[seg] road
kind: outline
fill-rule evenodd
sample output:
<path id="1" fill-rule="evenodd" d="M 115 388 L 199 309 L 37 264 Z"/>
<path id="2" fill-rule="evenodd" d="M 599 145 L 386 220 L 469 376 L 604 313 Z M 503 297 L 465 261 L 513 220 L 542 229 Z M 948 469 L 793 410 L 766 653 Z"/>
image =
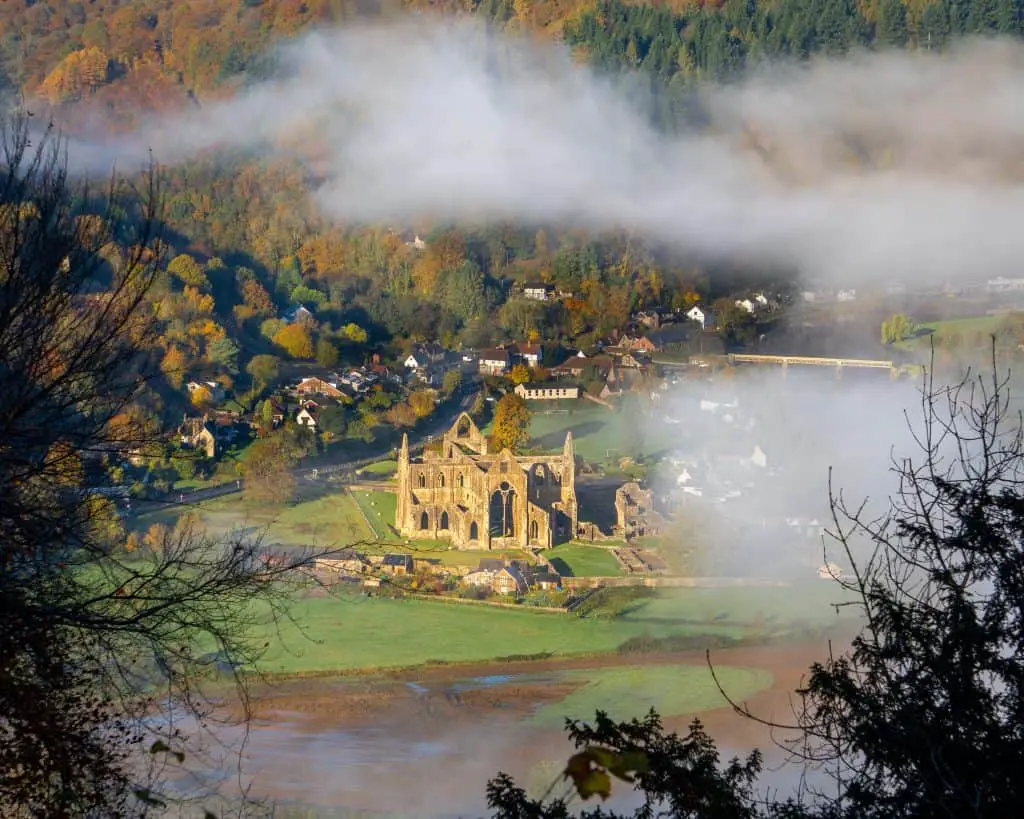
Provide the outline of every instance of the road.
<path id="1" fill-rule="evenodd" d="M 351 473 L 360 468 L 388 457 L 392 454 L 394 448 L 389 445 L 382 445 L 371 455 L 356 459 L 346 459 L 341 453 L 338 458 L 320 462 L 315 466 L 299 466 L 291 471 L 298 480 L 315 479 L 321 476 Z M 137 514 L 172 504 L 195 504 L 242 491 L 242 481 L 238 480 L 217 486 L 182 492 L 173 492 L 160 500 L 133 501 L 131 511 Z M 469 410 L 478 394 L 474 391 L 465 392 L 456 406 L 432 419 L 424 428 L 409 434 L 410 451 L 418 450 L 435 437 L 451 427 L 461 413 Z"/>

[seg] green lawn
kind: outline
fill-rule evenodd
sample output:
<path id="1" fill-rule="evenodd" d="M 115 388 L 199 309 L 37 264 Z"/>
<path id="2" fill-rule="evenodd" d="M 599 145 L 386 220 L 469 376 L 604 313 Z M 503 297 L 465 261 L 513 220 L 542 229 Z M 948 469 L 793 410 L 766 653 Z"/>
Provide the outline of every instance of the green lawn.
<path id="1" fill-rule="evenodd" d="M 589 577 L 601 577 L 616 576 L 620 574 L 619 566 L 610 550 L 589 546 L 574 544 L 565 544 L 546 551 L 544 555 L 562 576 Z"/>
<path id="2" fill-rule="evenodd" d="M 852 598 L 834 582 L 819 580 L 806 582 L 796 587 L 741 587 L 725 589 L 696 588 L 660 589 L 656 597 L 638 602 L 622 619 L 636 624 L 673 622 L 695 626 L 763 623 L 767 627 L 800 624 L 818 626 L 833 624 L 841 618 L 854 616 L 850 608 L 840 608 L 838 615 L 833 605 Z"/>
<path id="3" fill-rule="evenodd" d="M 531 718 L 531 723 L 551 727 L 560 727 L 566 719 L 593 720 L 596 710 L 605 711 L 612 719 L 620 721 L 643 717 L 652 707 L 663 717 L 694 715 L 728 705 L 706 665 L 647 665 L 565 672 L 560 676 L 567 680 L 578 680 L 585 683 L 561 701 L 544 705 Z M 722 688 L 733 701 L 740 701 L 773 685 L 773 676 L 763 669 L 722 666 L 714 669 Z"/>
<path id="4" fill-rule="evenodd" d="M 262 534 L 267 543 L 295 546 L 337 547 L 356 542 L 375 539 L 352 497 L 346 493 L 336 493 L 292 504 L 264 504 L 249 502 L 240 495 L 232 495 L 203 502 L 187 508 L 197 509 L 210 535 L 218 538 L 229 532 L 241 530 L 251 535 Z M 167 508 L 158 512 L 148 513 L 134 519 L 133 528 L 143 531 L 156 522 L 172 525 L 182 512 L 179 508 Z"/>
<path id="5" fill-rule="evenodd" d="M 999 326 L 1008 317 L 1005 315 L 985 315 L 922 323 L 918 325 L 919 333 L 913 338 L 906 339 L 893 346 L 909 351 L 928 347 L 932 341 L 941 342 L 944 338 L 954 335 L 958 335 L 965 339 L 976 338 L 981 339 L 995 332 Z"/>
<path id="6" fill-rule="evenodd" d="M 613 620 L 520 610 L 498 609 L 406 598 L 400 600 L 348 595 L 318 597 L 299 600 L 292 613 L 299 626 L 286 622 L 280 624 L 280 640 L 270 622 L 258 627 L 253 638 L 271 642 L 263 666 L 271 673 L 299 673 L 419 665 L 430 661 L 469 662 L 548 652 L 558 655 L 615 651 L 630 638 L 706 638 L 709 646 L 718 638 L 768 637 L 792 633 L 796 621 L 824 626 L 838 621 L 824 603 L 830 597 L 812 588 L 782 589 L 706 590 L 673 590 L 649 601 L 640 601 L 630 614 Z M 767 615 L 759 622 L 757 612 Z"/>
<path id="7" fill-rule="evenodd" d="M 548 652 L 560 655 L 613 651 L 628 638 L 639 636 L 705 635 L 738 638 L 747 633 L 746 629 L 728 625 L 650 624 L 577 618 L 569 615 L 490 608 L 411 599 L 370 598 L 354 594 L 303 599 L 293 607 L 293 621 L 257 626 L 253 638 L 271 643 L 263 660 L 263 670 L 272 673 L 301 673 L 412 666 L 434 661 L 469 662 Z"/>
<path id="8" fill-rule="evenodd" d="M 354 489 L 350 493 L 369 521 L 378 539 L 384 541 L 399 542 L 398 536 L 392 530 L 395 520 L 397 498 L 395 493 L 384 491 L 370 491 Z"/>
<path id="9" fill-rule="evenodd" d="M 385 460 L 370 464 L 358 470 L 358 474 L 363 477 L 378 479 L 384 479 L 392 477 L 397 472 L 397 461 Z"/>

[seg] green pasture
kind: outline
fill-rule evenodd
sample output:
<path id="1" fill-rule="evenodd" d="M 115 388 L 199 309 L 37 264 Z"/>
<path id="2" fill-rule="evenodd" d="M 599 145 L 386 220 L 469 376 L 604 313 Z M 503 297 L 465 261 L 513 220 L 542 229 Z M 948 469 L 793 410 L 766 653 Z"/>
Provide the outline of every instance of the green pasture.
<path id="1" fill-rule="evenodd" d="M 635 428 L 638 421 L 635 415 L 588 402 L 583 402 L 568 412 L 533 413 L 530 427 L 531 438 L 530 447 L 553 451 L 562 449 L 566 433 L 572 430 L 575 452 L 587 461 L 616 463 L 620 457 L 635 456 L 636 452 L 628 451 L 636 442 Z M 647 423 L 642 441 L 643 452 L 650 454 L 678 445 L 679 431 L 661 424 Z"/>
<path id="2" fill-rule="evenodd" d="M 586 577 L 607 577 L 620 575 L 620 569 L 618 564 L 610 550 L 601 548 L 576 544 L 564 544 L 544 552 L 544 556 L 551 562 L 556 571 L 563 576 Z"/>
<path id="3" fill-rule="evenodd" d="M 563 672 L 560 679 L 581 682 L 581 686 L 562 700 L 542 706 L 531 716 L 530 723 L 547 727 L 561 727 L 566 718 L 592 721 L 597 710 L 605 711 L 613 720 L 621 721 L 644 717 L 652 707 L 663 717 L 688 716 L 728 706 L 727 702 L 706 665 L 647 665 Z M 774 677 L 763 669 L 722 666 L 714 669 L 722 689 L 733 701 L 740 701 L 771 686 Z"/>
<path id="4" fill-rule="evenodd" d="M 358 474 L 363 477 L 377 479 L 384 479 L 392 477 L 397 472 L 397 462 L 392 460 L 383 460 L 368 465 L 358 470 Z"/>
<path id="5" fill-rule="evenodd" d="M 620 619 L 580 618 L 569 615 L 451 603 L 412 598 L 393 599 L 344 594 L 305 598 L 295 603 L 291 621 L 274 624 L 268 621 L 254 627 L 253 640 L 270 642 L 262 665 L 267 672 L 293 674 L 411 666 L 433 662 L 472 662 L 543 653 L 558 655 L 613 652 L 629 639 L 707 638 L 708 646 L 725 639 L 783 637 L 798 624 L 824 626 L 838 622 L 829 612 L 822 594 L 817 599 L 821 606 L 812 605 L 814 592 L 789 587 L 788 596 L 804 601 L 800 606 L 784 600 L 778 590 L 753 588 L 742 590 L 679 590 L 642 602 Z"/>
<path id="6" fill-rule="evenodd" d="M 143 533 L 153 523 L 172 525 L 186 509 L 197 511 L 208 533 L 215 538 L 239 531 L 251 536 L 261 535 L 268 544 L 302 547 L 312 546 L 333 548 L 376 538 L 364 519 L 354 499 L 348 493 L 333 493 L 289 504 L 269 504 L 246 501 L 243 495 L 235 494 L 181 507 L 170 507 L 142 514 L 129 521 L 129 527 Z"/>

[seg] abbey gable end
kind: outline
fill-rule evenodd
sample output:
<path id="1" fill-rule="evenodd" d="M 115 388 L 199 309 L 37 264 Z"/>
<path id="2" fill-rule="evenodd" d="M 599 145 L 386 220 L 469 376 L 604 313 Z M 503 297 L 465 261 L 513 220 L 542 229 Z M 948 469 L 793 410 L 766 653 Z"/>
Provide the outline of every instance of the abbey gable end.
<path id="1" fill-rule="evenodd" d="M 575 486 L 575 457 L 571 433 L 567 434 L 562 454 L 538 456 L 515 456 L 507 449 L 491 454 L 485 437 L 465 412 L 443 437 L 441 452 L 426 452 L 422 458 L 410 459 L 406 435 L 399 454 L 396 527 L 405 538 L 447 539 L 460 548 L 549 547 L 574 538 L 578 520 Z"/>

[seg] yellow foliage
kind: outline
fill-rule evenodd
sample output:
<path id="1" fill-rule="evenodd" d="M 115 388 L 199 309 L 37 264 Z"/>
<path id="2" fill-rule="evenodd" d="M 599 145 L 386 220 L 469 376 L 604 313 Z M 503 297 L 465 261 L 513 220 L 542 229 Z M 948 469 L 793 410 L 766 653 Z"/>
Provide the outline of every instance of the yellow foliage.
<path id="1" fill-rule="evenodd" d="M 91 92 L 108 80 L 109 57 L 97 47 L 90 47 L 69 53 L 47 76 L 41 86 L 41 90 L 54 104 L 78 99 L 85 93 Z"/>
<path id="2" fill-rule="evenodd" d="M 273 342 L 286 350 L 291 357 L 303 359 L 314 357 L 314 350 L 311 336 L 304 326 L 297 323 L 283 327 L 273 338 Z"/>

